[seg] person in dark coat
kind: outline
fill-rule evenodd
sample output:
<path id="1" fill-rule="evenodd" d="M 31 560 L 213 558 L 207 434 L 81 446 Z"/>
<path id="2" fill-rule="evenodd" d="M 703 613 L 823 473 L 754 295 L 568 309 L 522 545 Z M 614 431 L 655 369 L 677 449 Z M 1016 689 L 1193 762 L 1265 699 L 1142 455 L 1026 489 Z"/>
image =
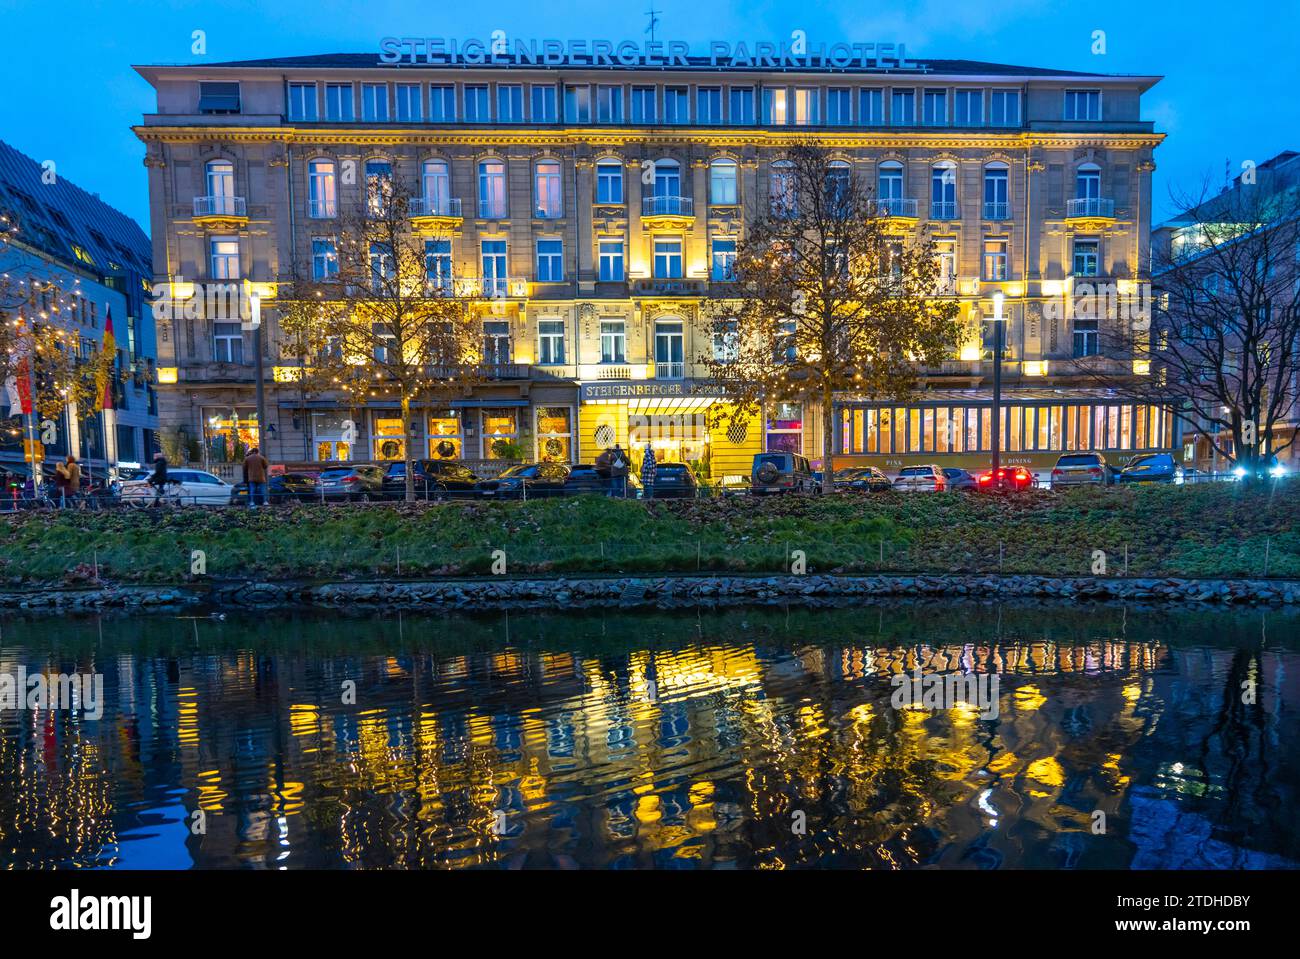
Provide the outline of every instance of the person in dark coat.
<path id="1" fill-rule="evenodd" d="M 657 460 L 651 444 L 647 443 L 644 450 L 641 472 L 641 480 L 645 498 L 652 498 L 655 479 Z"/>
<path id="2" fill-rule="evenodd" d="M 159 452 L 154 455 L 154 471 L 148 480 L 149 484 L 155 488 L 155 494 L 154 505 L 159 505 L 168 481 L 168 463 L 163 453 Z"/>
<path id="3" fill-rule="evenodd" d="M 610 462 L 610 467 L 614 496 L 626 497 L 627 479 L 630 469 L 630 461 L 626 452 L 622 450 L 620 445 L 616 443 L 611 453 Z"/>

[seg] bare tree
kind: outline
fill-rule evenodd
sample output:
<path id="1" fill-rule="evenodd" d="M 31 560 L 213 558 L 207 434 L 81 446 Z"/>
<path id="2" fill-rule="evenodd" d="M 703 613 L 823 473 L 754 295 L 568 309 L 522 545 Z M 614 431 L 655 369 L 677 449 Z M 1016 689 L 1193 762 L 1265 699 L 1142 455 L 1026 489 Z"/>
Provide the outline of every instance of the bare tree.
<path id="1" fill-rule="evenodd" d="M 412 192 L 401 183 L 385 178 L 370 182 L 359 209 L 346 212 L 338 223 L 336 270 L 322 280 L 297 285 L 281 326 L 303 355 L 311 354 L 312 387 L 337 389 L 359 404 L 381 397 L 398 398 L 403 427 L 407 501 L 414 499 L 412 401 L 422 396 L 450 396 L 470 388 L 478 374 L 481 348 L 480 325 L 471 301 L 457 296 L 446 277 L 429 275 L 424 243 L 430 236 L 411 228 Z"/>
<path id="2" fill-rule="evenodd" d="M 794 145 L 774 167 L 772 196 L 768 208 L 750 211 L 746 235 L 738 242 L 732 286 L 709 300 L 705 309 L 713 321 L 714 350 L 702 358 L 712 378 L 725 387 L 729 404 L 715 404 L 711 414 L 718 423 L 752 416 L 765 402 L 798 399 L 820 401 L 823 432 L 823 491 L 831 491 L 835 393 L 846 391 L 903 401 L 916 388 L 920 370 L 951 357 L 961 336 L 955 301 L 938 298 L 941 276 L 932 241 L 912 235 L 898 215 L 915 212 L 879 200 L 848 163 L 834 161 L 828 151 L 811 142 Z"/>
<path id="3" fill-rule="evenodd" d="M 1262 183 L 1238 183 L 1216 196 L 1204 185 L 1198 194 L 1175 194 L 1174 201 L 1186 212 L 1168 248 L 1153 250 L 1152 287 L 1147 308 L 1125 309 L 1121 302 L 1120 319 L 1099 330 L 1098 353 L 1111 363 L 1100 366 L 1090 357 L 1076 358 L 1075 365 L 1124 398 L 1167 407 L 1191 430 L 1203 433 L 1215 451 L 1253 476 L 1296 441 L 1300 332 L 1300 190 Z M 1147 375 L 1116 375 L 1115 370 L 1132 362 Z M 1105 313 L 1106 291 L 1096 290 L 1095 313 Z"/>

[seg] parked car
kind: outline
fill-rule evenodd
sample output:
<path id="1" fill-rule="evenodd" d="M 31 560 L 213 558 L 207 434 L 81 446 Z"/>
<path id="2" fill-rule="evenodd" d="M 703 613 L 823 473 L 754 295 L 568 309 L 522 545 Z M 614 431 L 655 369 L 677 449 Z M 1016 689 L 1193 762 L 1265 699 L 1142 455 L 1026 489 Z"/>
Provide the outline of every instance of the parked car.
<path id="1" fill-rule="evenodd" d="M 1145 483 L 1173 483 L 1181 473 L 1181 469 L 1175 462 L 1171 454 L 1165 453 L 1154 453 L 1135 456 L 1118 474 L 1116 481 L 1122 484 Z"/>
<path id="2" fill-rule="evenodd" d="M 1108 465 L 1103 455 L 1095 452 L 1062 453 L 1051 473 L 1051 485 L 1054 489 L 1059 486 L 1094 484 L 1099 485 L 1110 485 L 1114 480 L 1114 469 Z"/>
<path id="3" fill-rule="evenodd" d="M 417 460 L 412 463 L 412 478 L 415 496 L 418 500 L 471 497 L 478 495 L 481 478 L 462 463 L 450 460 Z M 391 464 L 383 477 L 382 488 L 384 497 L 390 499 L 404 499 L 406 490 L 405 462 Z"/>
<path id="4" fill-rule="evenodd" d="M 564 491 L 566 495 L 579 495 L 585 493 L 607 495 L 611 488 L 611 477 L 601 475 L 597 470 L 594 464 L 578 464 L 570 467 L 569 474 L 566 479 Z"/>
<path id="5" fill-rule="evenodd" d="M 1012 467 L 1000 467 L 995 471 L 991 469 L 980 473 L 977 479 L 977 488 L 982 491 L 1020 491 L 1037 487 L 1037 479 L 1033 472 L 1022 465 Z"/>
<path id="6" fill-rule="evenodd" d="M 903 467 L 894 481 L 893 487 L 898 490 L 908 492 L 932 492 L 943 491 L 948 488 L 948 481 L 942 469 L 935 464 Z"/>
<path id="7" fill-rule="evenodd" d="M 691 468 L 685 464 L 668 462 L 656 464 L 653 485 L 645 489 L 645 495 L 650 498 L 660 499 L 667 498 L 694 498 L 697 494 L 698 484 Z"/>
<path id="8" fill-rule="evenodd" d="M 715 483 L 713 487 L 718 497 L 731 497 L 748 495 L 751 491 L 751 482 L 750 477 L 737 474 L 723 475 L 720 480 Z"/>
<path id="9" fill-rule="evenodd" d="M 564 464 L 545 462 L 512 466 L 495 478 L 483 481 L 478 489 L 483 496 L 496 498 L 526 498 L 563 495 L 570 468 Z"/>
<path id="10" fill-rule="evenodd" d="M 383 494 L 384 488 L 385 472 L 383 467 L 370 464 L 326 468 L 321 474 L 319 493 L 327 500 L 367 501 L 380 498 Z M 405 464 L 391 464 L 403 467 Z"/>
<path id="11" fill-rule="evenodd" d="M 1287 474 L 1286 467 L 1278 462 L 1276 455 L 1270 455 L 1258 463 L 1255 469 L 1255 479 L 1259 480 L 1270 479 L 1274 480 L 1284 478 Z M 1245 479 L 1249 473 L 1243 465 L 1236 465 L 1231 472 L 1231 478 L 1238 481 Z"/>
<path id="12" fill-rule="evenodd" d="M 835 471 L 831 478 L 835 490 L 861 491 L 876 492 L 892 489 L 893 483 L 888 476 L 876 467 L 848 467 Z"/>
<path id="13" fill-rule="evenodd" d="M 819 492 L 820 486 L 814 478 L 812 467 L 807 458 L 799 454 L 778 452 L 756 453 L 753 461 L 750 486 L 752 494 Z"/>
<path id="14" fill-rule="evenodd" d="M 267 483 L 266 496 L 269 503 L 274 504 L 296 501 L 318 501 L 320 494 L 319 474 L 302 472 L 287 472 L 270 476 Z M 248 485 L 244 482 L 233 485 L 231 502 L 235 504 L 248 504 Z"/>
<path id="15" fill-rule="evenodd" d="M 233 491 L 233 486 L 211 473 L 202 470 L 184 468 L 168 470 L 168 485 L 163 498 L 184 505 L 196 504 L 203 505 L 229 505 Z M 121 484 L 121 497 L 123 501 L 153 501 L 156 489 L 145 480 L 132 480 Z"/>
<path id="16" fill-rule="evenodd" d="M 948 489 L 953 490 L 974 490 L 978 488 L 978 484 L 974 475 L 964 469 L 952 467 L 945 467 L 942 471 L 947 481 Z"/>

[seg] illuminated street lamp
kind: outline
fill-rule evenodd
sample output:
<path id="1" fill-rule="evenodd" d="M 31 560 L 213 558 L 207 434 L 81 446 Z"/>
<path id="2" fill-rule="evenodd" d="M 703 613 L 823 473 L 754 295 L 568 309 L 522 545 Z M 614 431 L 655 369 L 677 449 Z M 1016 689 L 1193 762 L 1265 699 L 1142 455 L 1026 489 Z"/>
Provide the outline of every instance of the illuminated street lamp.
<path id="1" fill-rule="evenodd" d="M 994 325 L 992 422 L 992 438 L 991 443 L 992 463 L 992 483 L 996 488 L 999 484 L 999 478 L 1001 446 L 1001 371 L 1004 315 L 1004 294 L 1000 290 L 993 293 L 994 315 L 991 321 Z"/>

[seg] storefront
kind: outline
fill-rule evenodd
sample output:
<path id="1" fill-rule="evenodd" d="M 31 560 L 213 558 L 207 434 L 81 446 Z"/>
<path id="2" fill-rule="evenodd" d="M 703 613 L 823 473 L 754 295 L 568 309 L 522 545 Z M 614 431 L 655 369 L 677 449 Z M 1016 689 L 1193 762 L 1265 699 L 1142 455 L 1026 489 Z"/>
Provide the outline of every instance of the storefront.
<path id="1" fill-rule="evenodd" d="M 205 407 L 202 412 L 204 455 L 207 464 L 241 463 L 251 449 L 260 445 L 258 422 L 256 408 L 251 406 L 219 408 Z"/>
<path id="2" fill-rule="evenodd" d="M 758 417 L 734 421 L 724 426 L 710 426 L 712 406 L 723 401 L 717 388 L 708 382 L 686 379 L 671 381 L 601 381 L 582 384 L 579 414 L 579 456 L 582 462 L 592 462 L 605 449 L 617 444 L 629 452 L 633 470 L 639 473 L 647 444 L 654 450 L 656 463 L 673 462 L 688 464 L 701 481 L 718 483 L 725 477 L 749 477 L 754 454 L 761 452 L 764 436 Z"/>
<path id="3" fill-rule="evenodd" d="M 1161 407 L 1120 401 L 1104 390 L 1038 390 L 1003 392 L 1001 458 L 1007 465 L 1023 465 L 1039 471 L 1050 470 L 1062 453 L 1072 451 L 1100 451 L 1112 465 L 1122 465 L 1138 453 L 1158 451 L 1182 454 L 1179 432 L 1172 413 Z M 988 468 L 992 445 L 992 395 L 988 390 L 926 391 L 918 401 L 906 405 L 846 400 L 836 403 L 836 468 L 873 465 L 889 471 L 906 465 L 927 462 L 970 469 Z"/>

